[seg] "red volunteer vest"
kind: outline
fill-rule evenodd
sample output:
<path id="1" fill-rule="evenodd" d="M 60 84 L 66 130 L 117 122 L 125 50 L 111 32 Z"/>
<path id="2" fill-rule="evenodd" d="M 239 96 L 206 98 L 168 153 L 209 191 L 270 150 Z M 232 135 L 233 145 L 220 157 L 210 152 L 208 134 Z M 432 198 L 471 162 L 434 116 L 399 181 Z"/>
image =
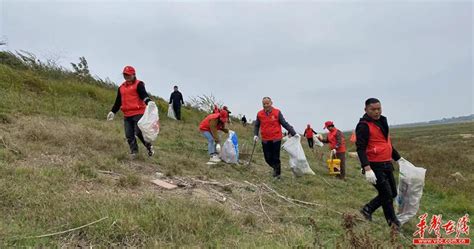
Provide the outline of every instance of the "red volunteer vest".
<path id="1" fill-rule="evenodd" d="M 350 136 L 350 141 L 353 143 L 357 142 L 355 141 L 357 140 L 355 131 L 353 131 L 351 137 Z"/>
<path id="2" fill-rule="evenodd" d="M 140 99 L 137 90 L 138 83 L 141 81 L 135 79 L 135 82 L 131 84 L 127 84 L 125 81 L 120 87 L 121 100 L 122 106 L 121 104 L 121 109 L 125 117 L 129 117 L 137 115 L 142 115 L 145 111 L 146 105 L 144 101 Z"/>
<path id="3" fill-rule="evenodd" d="M 258 112 L 257 117 L 259 119 L 260 123 L 260 134 L 263 141 L 280 140 L 282 139 L 282 130 L 281 125 L 279 121 L 279 116 L 280 112 L 277 108 L 273 108 L 271 112 L 267 115 L 263 109 L 262 110 Z"/>
<path id="4" fill-rule="evenodd" d="M 336 145 L 337 145 L 337 140 L 336 136 L 338 129 L 334 128 L 328 135 L 328 140 L 330 147 L 330 149 L 335 149 L 337 153 L 341 153 L 346 152 L 345 139 L 343 134 L 342 134 L 340 147 L 336 149 Z"/>
<path id="5" fill-rule="evenodd" d="M 305 134 L 306 138 L 312 138 L 313 136 L 313 132 L 311 128 L 308 128 L 305 130 Z"/>
<path id="6" fill-rule="evenodd" d="M 390 136 L 389 134 L 386 140 L 381 129 L 375 123 L 371 122 L 364 122 L 368 125 L 370 134 L 367 148 L 366 152 L 369 162 L 384 162 L 391 161 L 392 157 L 392 146 Z"/>
<path id="7" fill-rule="evenodd" d="M 203 119 L 199 126 L 200 131 L 211 131 L 210 126 L 210 120 L 213 119 L 217 119 L 220 117 L 220 113 L 209 114 L 204 120 Z M 222 124 L 218 123 L 217 129 L 220 130 L 222 130 L 223 127 Z"/>

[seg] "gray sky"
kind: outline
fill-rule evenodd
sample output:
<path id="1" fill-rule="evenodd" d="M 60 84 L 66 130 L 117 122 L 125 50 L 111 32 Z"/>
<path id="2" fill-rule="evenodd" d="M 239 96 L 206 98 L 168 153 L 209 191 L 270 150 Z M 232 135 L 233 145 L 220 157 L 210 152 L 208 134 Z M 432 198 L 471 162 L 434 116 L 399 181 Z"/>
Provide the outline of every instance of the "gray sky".
<path id="1" fill-rule="evenodd" d="M 122 83 L 121 69 L 127 64 L 137 68 L 137 76 L 146 83 L 147 90 L 156 95 L 168 98 L 174 84 L 178 84 L 185 97 L 211 93 L 228 105 L 235 115 L 241 113 L 253 120 L 261 105 L 261 97 L 270 95 L 288 120 L 300 133 L 308 122 L 320 132 L 325 120 L 334 120 L 337 127 L 346 130 L 354 128 L 363 111 L 363 102 L 368 96 L 381 99 L 384 113 L 392 124 L 424 121 L 473 113 L 473 4 L 469 1 L 409 1 L 399 2 L 377 1 L 320 1 L 277 2 L 265 1 L 254 2 L 234 1 L 219 2 L 189 1 L 172 2 L 156 1 L 35 1 L 1 0 L 0 36 L 8 39 L 7 50 L 28 50 L 43 58 L 59 59 L 59 63 L 68 67 L 70 62 L 78 62 L 78 56 L 86 56 L 92 73 L 104 78 L 108 77 L 116 83 Z"/>

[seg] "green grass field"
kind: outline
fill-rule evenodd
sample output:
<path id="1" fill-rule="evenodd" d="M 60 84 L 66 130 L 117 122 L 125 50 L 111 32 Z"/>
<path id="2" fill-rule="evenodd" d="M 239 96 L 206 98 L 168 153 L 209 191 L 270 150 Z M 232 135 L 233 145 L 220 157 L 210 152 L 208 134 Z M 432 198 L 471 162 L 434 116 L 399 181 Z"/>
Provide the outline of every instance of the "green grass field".
<path id="1" fill-rule="evenodd" d="M 397 248 L 410 246 L 417 221 L 416 217 L 404 225 L 400 236 L 392 236 L 379 209 L 374 215 L 374 222 L 370 223 L 362 220 L 358 213 L 361 206 L 377 194 L 374 189 L 363 179 L 357 158 L 348 158 L 347 181 L 341 181 L 329 176 L 323 159 L 328 156 L 328 148 L 318 148 L 313 152 L 303 143 L 310 165 L 317 175 L 294 178 L 289 168 L 287 154 L 282 152 L 283 181 L 273 181 L 259 146 L 251 166 L 219 164 L 208 166 L 207 145 L 197 128 L 200 121 L 206 114 L 187 107 L 183 111 L 184 120 L 180 123 L 166 118 L 167 102 L 157 99 L 161 117 L 161 132 L 155 144 L 156 156 L 148 158 L 142 145 L 138 160 L 130 161 L 120 116 L 110 123 L 104 120 L 115 98 L 116 89 L 90 80 L 84 81 L 65 71 L 30 67 L 11 55 L 1 52 L 0 57 L 0 206 L 0 247 L 55 247 L 96 246 L 100 247 L 127 246 L 143 247 L 280 248 L 294 247 L 299 248 Z M 443 221 L 456 220 L 465 214 L 473 214 L 474 123 L 397 129 L 392 131 L 394 145 L 404 157 L 416 165 L 427 168 L 426 185 L 419 213 L 443 214 Z M 244 160 L 251 149 L 252 127 L 243 127 L 235 121 L 229 127 L 237 132 Z M 157 171 L 181 186 L 175 190 L 163 190 L 150 183 Z M 280 196 L 313 203 L 309 205 L 286 200 Z M 71 231 L 66 231 L 98 220 L 95 224 Z M 457 172 L 464 178 L 450 176 Z M 354 146 L 349 144 L 349 151 L 355 151 Z M 265 186 L 279 192 L 280 197 Z M 56 235 L 47 235 L 62 231 L 66 232 Z"/>

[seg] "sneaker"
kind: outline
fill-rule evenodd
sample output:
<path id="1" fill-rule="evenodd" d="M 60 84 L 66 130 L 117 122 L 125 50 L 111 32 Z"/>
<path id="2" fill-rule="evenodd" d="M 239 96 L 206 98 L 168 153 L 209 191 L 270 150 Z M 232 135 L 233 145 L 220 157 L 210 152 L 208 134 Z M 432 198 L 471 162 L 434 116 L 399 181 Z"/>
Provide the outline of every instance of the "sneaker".
<path id="1" fill-rule="evenodd" d="M 152 145 L 150 145 L 147 149 L 148 153 L 149 158 L 150 157 L 154 155 L 155 153 Z"/>
<path id="2" fill-rule="evenodd" d="M 274 168 L 273 171 L 272 176 L 275 177 L 277 176 L 276 170 Z"/>
<path id="3" fill-rule="evenodd" d="M 211 157 L 209 161 L 212 162 L 216 162 L 214 163 L 221 162 L 221 160 L 218 155 L 215 155 L 211 156 Z"/>
<path id="4" fill-rule="evenodd" d="M 133 160 L 135 160 L 137 158 L 138 154 L 135 152 L 136 153 L 131 153 L 130 155 L 130 159 Z"/>
<path id="5" fill-rule="evenodd" d="M 371 221 L 372 221 L 372 215 L 369 211 L 367 207 L 365 207 L 361 209 L 360 212 L 364 217 L 366 220 Z"/>
<path id="6" fill-rule="evenodd" d="M 400 232 L 401 230 L 401 223 L 397 220 L 393 221 L 392 223 L 392 221 L 388 221 L 388 223 L 391 228 L 392 229 L 397 232 Z"/>

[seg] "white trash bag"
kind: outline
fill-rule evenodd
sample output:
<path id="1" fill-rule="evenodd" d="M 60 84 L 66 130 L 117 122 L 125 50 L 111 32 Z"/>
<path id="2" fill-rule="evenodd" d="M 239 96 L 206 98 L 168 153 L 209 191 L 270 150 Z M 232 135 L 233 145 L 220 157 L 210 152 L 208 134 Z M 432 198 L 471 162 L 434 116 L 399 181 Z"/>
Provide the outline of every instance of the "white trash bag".
<path id="1" fill-rule="evenodd" d="M 398 206 L 398 212 L 397 217 L 401 224 L 405 223 L 410 219 L 415 216 L 419 208 L 420 202 L 422 197 L 425 178 L 426 169 L 419 167 L 414 166 L 414 165 L 402 157 L 398 162 L 400 170 L 399 179 L 398 194 L 396 199 Z"/>
<path id="2" fill-rule="evenodd" d="M 220 154 L 220 158 L 225 162 L 228 163 L 237 164 L 238 162 L 239 154 L 238 139 L 236 133 L 233 131 L 229 130 L 229 135 L 228 137 L 221 148 Z"/>
<path id="3" fill-rule="evenodd" d="M 315 174 L 310 167 L 307 160 L 302 147 L 301 142 L 301 136 L 293 136 L 284 143 L 282 147 L 288 153 L 290 157 L 289 162 L 291 168 L 294 175 L 298 177 L 304 174 L 308 174 L 315 175 Z"/>
<path id="4" fill-rule="evenodd" d="M 318 134 L 319 135 L 313 135 L 314 145 L 316 145 L 320 147 L 323 147 L 324 145 L 318 138 L 322 136 Z"/>
<path id="5" fill-rule="evenodd" d="M 177 120 L 172 104 L 169 104 L 168 112 L 167 116 L 172 119 Z"/>
<path id="6" fill-rule="evenodd" d="M 152 102 L 149 102 L 145 110 L 144 114 L 138 122 L 137 124 L 143 135 L 145 141 L 150 143 L 156 140 L 160 130 L 159 116 L 158 109 L 155 102 L 151 101 Z"/>

